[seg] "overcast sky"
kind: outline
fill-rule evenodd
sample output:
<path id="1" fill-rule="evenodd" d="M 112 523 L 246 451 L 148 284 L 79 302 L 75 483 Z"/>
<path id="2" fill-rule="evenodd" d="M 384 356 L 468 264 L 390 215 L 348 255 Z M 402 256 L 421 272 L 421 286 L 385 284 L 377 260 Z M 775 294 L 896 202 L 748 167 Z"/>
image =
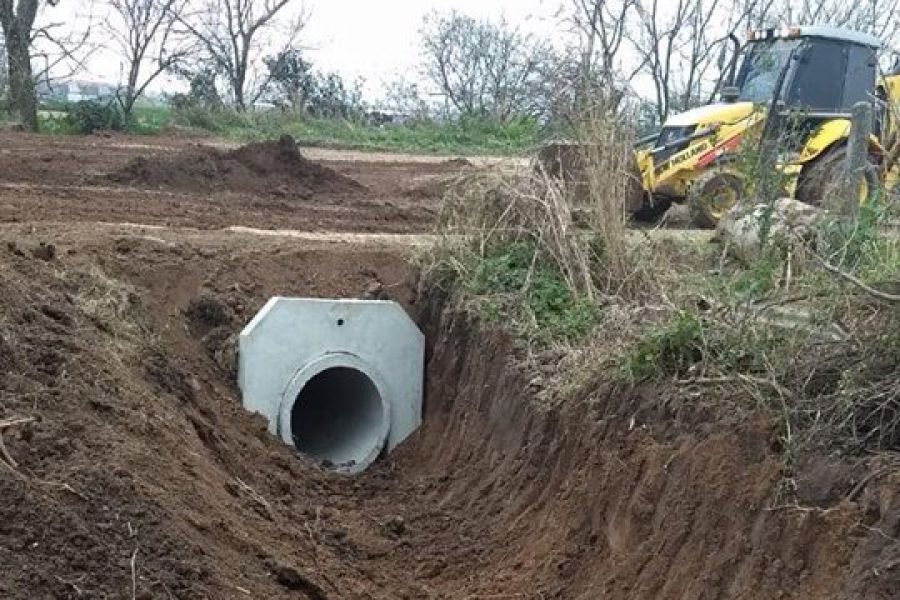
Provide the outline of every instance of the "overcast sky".
<path id="1" fill-rule="evenodd" d="M 454 9 L 473 16 L 498 19 L 503 17 L 524 30 L 551 37 L 555 31 L 556 16 L 561 0 L 293 0 L 295 9 L 303 6 L 311 16 L 300 42 L 306 47 L 314 65 L 325 70 L 333 70 L 348 78 L 364 77 L 367 83 L 366 92 L 372 95 L 379 95 L 385 84 L 402 76 L 414 80 L 418 72 L 419 52 L 418 33 L 425 15 L 434 10 L 447 11 Z M 118 81 L 121 61 L 109 50 L 99 49 L 87 62 L 88 72 L 78 78 L 101 80 L 114 83 Z M 59 6 L 45 9 L 42 19 L 55 21 L 74 22 L 83 17 L 90 0 L 62 0 Z M 106 8 L 106 0 L 93 0 L 95 22 Z M 164 81 L 153 87 L 171 89 L 174 82 Z"/>
<path id="2" fill-rule="evenodd" d="M 552 34 L 555 13 L 559 6 L 559 0 L 396 0 L 386 1 L 364 0 L 306 0 L 312 12 L 307 35 L 308 43 L 315 49 L 310 52 L 315 62 L 324 67 L 352 77 L 363 76 L 373 84 L 392 79 L 403 73 L 412 77 L 419 60 L 419 46 L 418 33 L 424 17 L 433 10 L 456 10 L 473 16 L 497 19 L 503 17 L 527 30 L 546 35 Z"/>

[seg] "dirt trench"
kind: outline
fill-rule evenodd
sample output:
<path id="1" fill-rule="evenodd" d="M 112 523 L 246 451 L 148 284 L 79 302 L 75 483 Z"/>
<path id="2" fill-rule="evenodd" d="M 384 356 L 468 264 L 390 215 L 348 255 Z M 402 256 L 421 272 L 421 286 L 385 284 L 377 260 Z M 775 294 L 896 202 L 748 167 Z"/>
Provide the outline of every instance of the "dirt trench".
<path id="1" fill-rule="evenodd" d="M 629 598 L 897 598 L 900 521 L 899 481 L 868 485 L 851 499 L 835 493 L 817 507 L 781 507 L 773 501 L 783 471 L 774 425 L 763 418 L 675 425 L 674 408 L 656 401 L 664 389 L 623 394 L 603 385 L 589 396 L 555 408 L 543 407 L 531 397 L 541 382 L 519 364 L 513 343 L 452 309 L 437 292 L 416 293 L 414 271 L 395 250 L 327 245 L 305 247 L 269 240 L 237 244 L 197 233 L 191 240 L 124 234 L 90 240 L 60 237 L 51 251 L 14 240 L 0 250 L 0 384 L 3 419 L 22 415 L 36 421 L 1 431 L 13 465 L 0 465 L 0 598 L 349 598 Z M 323 473 L 268 436 L 262 421 L 243 412 L 233 378 L 233 336 L 264 301 L 273 294 L 395 298 L 419 321 L 428 338 L 425 425 L 412 439 L 361 477 L 349 479 Z"/>

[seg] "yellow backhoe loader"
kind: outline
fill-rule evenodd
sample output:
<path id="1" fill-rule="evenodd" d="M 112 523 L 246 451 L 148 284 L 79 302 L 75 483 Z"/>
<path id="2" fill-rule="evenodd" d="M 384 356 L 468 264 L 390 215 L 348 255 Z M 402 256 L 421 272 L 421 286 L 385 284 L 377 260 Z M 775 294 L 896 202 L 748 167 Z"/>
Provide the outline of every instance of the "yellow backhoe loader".
<path id="1" fill-rule="evenodd" d="M 688 203 L 695 225 L 713 228 L 722 215 L 759 182 L 749 180 L 740 160 L 748 147 L 760 148 L 767 140 L 771 142 L 780 193 L 817 206 L 823 203 L 837 181 L 843 177 L 848 138 L 851 126 L 850 109 L 859 102 L 872 102 L 874 110 L 873 133 L 869 141 L 868 163 L 859 194 L 862 202 L 874 196 L 877 190 L 897 188 L 900 171 L 898 156 L 900 125 L 900 60 L 888 74 L 878 75 L 879 41 L 872 36 L 843 29 L 827 27 L 798 27 L 752 31 L 743 47 L 735 37 L 731 62 L 724 56 L 726 78 L 718 93 L 719 101 L 670 117 L 659 132 L 638 142 L 636 155 L 644 195 L 639 206 L 630 207 L 637 220 L 654 220 L 674 203 Z"/>

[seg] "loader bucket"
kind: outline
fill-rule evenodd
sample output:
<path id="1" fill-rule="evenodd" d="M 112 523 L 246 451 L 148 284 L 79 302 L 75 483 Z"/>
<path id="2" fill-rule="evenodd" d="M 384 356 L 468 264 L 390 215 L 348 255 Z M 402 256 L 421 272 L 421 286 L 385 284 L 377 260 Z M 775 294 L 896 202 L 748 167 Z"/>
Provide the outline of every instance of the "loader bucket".
<path id="1" fill-rule="evenodd" d="M 551 177 L 561 179 L 565 182 L 567 189 L 571 190 L 573 205 L 577 207 L 589 207 L 592 202 L 590 185 L 587 170 L 591 161 L 587 152 L 602 152 L 600 146 L 582 144 L 571 142 L 552 142 L 540 147 L 536 168 Z M 642 208 L 645 195 L 642 185 L 642 178 L 636 156 L 633 156 L 628 169 L 630 177 L 622 199 L 624 212 L 631 215 Z"/>

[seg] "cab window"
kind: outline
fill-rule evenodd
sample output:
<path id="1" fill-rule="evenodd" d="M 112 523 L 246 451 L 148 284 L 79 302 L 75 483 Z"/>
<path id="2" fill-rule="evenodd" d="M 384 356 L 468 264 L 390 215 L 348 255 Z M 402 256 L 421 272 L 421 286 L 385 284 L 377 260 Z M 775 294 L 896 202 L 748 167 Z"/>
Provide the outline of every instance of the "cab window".
<path id="1" fill-rule="evenodd" d="M 846 109 L 859 102 L 871 102 L 876 83 L 876 69 L 877 61 L 874 49 L 856 45 L 848 47 L 847 72 L 843 104 Z"/>
<path id="2" fill-rule="evenodd" d="M 833 112 L 842 110 L 844 106 L 844 77 L 847 60 L 846 51 L 848 44 L 829 40 L 814 39 L 804 45 L 793 67 L 794 74 L 785 99 L 788 106 L 809 110 Z"/>

